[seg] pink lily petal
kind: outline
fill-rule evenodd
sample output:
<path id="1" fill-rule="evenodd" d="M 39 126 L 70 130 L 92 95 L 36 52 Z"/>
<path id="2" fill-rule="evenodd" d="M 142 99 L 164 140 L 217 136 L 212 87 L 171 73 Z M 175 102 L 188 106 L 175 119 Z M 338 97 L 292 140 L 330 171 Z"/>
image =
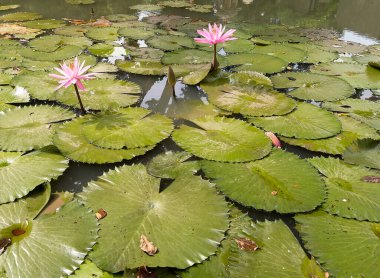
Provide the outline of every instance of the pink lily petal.
<path id="1" fill-rule="evenodd" d="M 85 90 L 85 88 L 81 81 L 79 79 L 76 84 L 77 84 L 79 90 Z"/>
<path id="2" fill-rule="evenodd" d="M 226 28 L 226 27 L 221 24 L 218 26 L 215 22 L 213 25 L 209 23 L 208 26 L 208 30 L 206 29 L 200 29 L 196 32 L 204 38 L 195 38 L 194 40 L 199 43 L 203 43 L 212 45 L 225 42 L 231 40 L 237 39 L 232 37 L 233 33 L 237 30 L 231 29 L 225 32 Z"/>
<path id="3" fill-rule="evenodd" d="M 274 133 L 270 132 L 265 132 L 265 135 L 270 138 L 274 146 L 278 148 L 281 148 L 281 143 L 279 139 L 278 139 Z"/>

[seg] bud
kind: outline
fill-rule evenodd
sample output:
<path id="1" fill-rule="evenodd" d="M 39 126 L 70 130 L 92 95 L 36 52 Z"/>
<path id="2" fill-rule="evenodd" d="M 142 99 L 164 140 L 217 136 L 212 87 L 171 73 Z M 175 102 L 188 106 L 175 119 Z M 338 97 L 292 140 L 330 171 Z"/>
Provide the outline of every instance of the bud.
<path id="1" fill-rule="evenodd" d="M 172 68 L 171 67 L 170 65 L 168 68 L 168 75 L 167 73 L 168 81 L 167 79 L 168 84 L 172 87 L 174 87 L 176 83 L 176 79 L 175 74 Z"/>

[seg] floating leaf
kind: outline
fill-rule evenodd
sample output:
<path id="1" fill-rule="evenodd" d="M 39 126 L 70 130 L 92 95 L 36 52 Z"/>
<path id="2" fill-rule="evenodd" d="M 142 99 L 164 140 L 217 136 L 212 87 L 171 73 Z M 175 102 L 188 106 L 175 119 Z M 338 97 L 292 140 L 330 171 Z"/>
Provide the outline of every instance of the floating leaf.
<path id="1" fill-rule="evenodd" d="M 67 45 L 72 45 L 77 46 L 81 48 L 86 48 L 92 45 L 92 41 L 85 37 L 79 37 L 81 38 L 56 35 L 48 35 L 50 36 L 45 36 L 34 39 L 29 42 L 29 46 L 39 51 L 46 52 L 52 52 L 58 50 L 60 46 Z"/>
<path id="2" fill-rule="evenodd" d="M 144 166 L 139 165 L 118 168 L 103 175 L 99 180 L 89 183 L 88 187 L 79 195 L 88 206 L 95 210 L 99 209 L 99 203 L 108 212 L 108 216 L 101 221 L 100 239 L 89 257 L 100 267 L 108 271 L 115 272 L 123 270 L 126 268 L 166 266 L 180 268 L 185 268 L 203 260 L 215 252 L 217 246 L 224 236 L 224 232 L 228 228 L 227 213 L 227 206 L 223 197 L 217 194 L 215 188 L 208 182 L 198 177 L 190 175 L 181 175 L 163 191 L 159 191 L 160 180 L 148 175 Z M 154 256 L 149 256 L 140 249 L 140 237 L 142 233 L 160 249 Z M 186 235 L 186 238 L 181 237 L 173 237 L 173 228 L 177 234 Z"/>
<path id="3" fill-rule="evenodd" d="M 356 142 L 352 145 L 344 152 L 343 157 L 344 160 L 349 163 L 356 164 L 364 166 L 371 168 L 380 169 L 380 163 L 379 159 L 380 155 L 380 145 L 378 141 L 368 140 L 361 140 Z"/>
<path id="4" fill-rule="evenodd" d="M 212 55 L 210 52 L 199 50 L 192 49 L 188 49 L 186 50 L 179 50 L 171 52 L 167 52 L 162 58 L 162 63 L 167 65 L 176 64 L 200 64 L 211 63 L 212 59 Z"/>
<path id="5" fill-rule="evenodd" d="M 195 46 L 194 40 L 188 37 L 169 35 L 163 35 L 161 36 L 152 38 L 147 41 L 147 44 L 155 48 L 157 48 L 162 50 L 171 51 L 177 50 L 184 47 L 189 48 L 194 48 Z"/>
<path id="6" fill-rule="evenodd" d="M 93 0 L 65 0 L 66 3 L 73 5 L 81 5 L 92 4 L 96 2 Z"/>
<path id="7" fill-rule="evenodd" d="M 156 35 L 155 34 L 156 29 L 150 28 L 144 28 L 142 27 L 138 28 L 131 26 L 133 27 L 128 27 L 120 28 L 118 32 L 120 36 L 122 36 L 136 40 L 147 40 L 152 37 Z"/>
<path id="8" fill-rule="evenodd" d="M 118 28 L 114 27 L 92 27 L 88 28 L 85 35 L 89 38 L 99 41 L 113 41 L 117 40 L 118 36 Z"/>
<path id="9" fill-rule="evenodd" d="M 247 72 L 243 73 L 238 73 L 227 76 L 223 76 L 210 82 L 202 82 L 201 87 L 208 95 L 209 101 L 220 108 L 245 115 L 254 116 L 266 116 L 281 115 L 289 113 L 296 107 L 296 102 L 286 96 L 264 86 L 251 86 L 256 84 L 258 85 L 263 84 L 268 85 L 264 82 L 266 77 L 260 74 L 253 72 Z"/>
<path id="10" fill-rule="evenodd" d="M 0 215 L 2 215 L 2 221 L 0 227 L 2 237 L 11 238 L 12 243 L 2 255 L 0 258 L 0 266 L 6 273 L 6 277 L 57 277 L 71 274 L 83 261 L 88 252 L 94 244 L 97 237 L 97 224 L 95 218 L 89 210 L 75 201 L 65 204 L 55 213 L 47 215 L 42 215 L 33 220 L 35 215 L 30 218 L 28 207 L 28 199 L 22 199 L 17 202 L 0 205 Z M 14 234 L 16 230 L 23 232 L 21 235 Z M 73 231 L 80 231 L 80 233 L 73 233 Z M 36 256 L 40 259 L 35 260 Z"/>
<path id="11" fill-rule="evenodd" d="M 348 99 L 332 103 L 328 102 L 323 104 L 323 107 L 329 110 L 339 112 L 349 113 L 349 115 L 355 119 L 360 121 L 376 129 L 376 130 L 380 130 L 380 115 L 378 112 L 380 108 L 380 102 L 356 99 Z"/>
<path id="12" fill-rule="evenodd" d="M 380 225 L 376 223 L 364 222 L 346 219 L 330 215 L 319 211 L 308 215 L 297 215 L 295 218 L 298 223 L 297 228 L 300 232 L 302 238 L 305 242 L 306 248 L 321 262 L 334 277 L 376 277 L 380 266 L 380 261 L 378 260 L 380 247 L 379 236 Z"/>
<path id="13" fill-rule="evenodd" d="M 80 25 L 68 25 L 70 26 L 66 26 L 58 28 L 54 30 L 54 33 L 58 35 L 62 35 L 72 37 L 83 37 L 89 28 L 88 26 Z"/>
<path id="14" fill-rule="evenodd" d="M 317 45 L 309 43 L 297 43 L 299 44 L 294 44 L 292 45 L 293 47 L 301 49 L 307 52 L 307 57 L 302 61 L 305 63 L 311 63 L 315 64 L 322 63 L 327 63 L 335 60 L 339 58 L 339 56 L 337 52 L 333 51 L 327 51 L 322 49 Z"/>
<path id="15" fill-rule="evenodd" d="M 254 53 L 263 54 L 274 56 L 279 58 L 289 63 L 292 62 L 299 62 L 304 61 L 307 55 L 306 52 L 302 50 L 292 46 L 284 44 L 270 44 L 272 45 L 264 46 L 256 46 L 253 50 Z"/>
<path id="16" fill-rule="evenodd" d="M 38 29 L 33 29 L 18 25 L 18 24 L 17 24 L 4 23 L 0 24 L 0 35 L 7 35 L 5 34 L 14 35 L 19 34 L 21 35 L 26 34 L 24 35 L 36 33 L 38 34 L 41 31 Z"/>
<path id="17" fill-rule="evenodd" d="M 298 103 L 297 108 L 292 112 L 283 116 L 261 117 L 249 118 L 249 122 L 250 122 L 264 129 L 286 137 L 292 137 L 304 139 L 317 139 L 330 137 L 338 134 L 341 130 L 341 123 L 334 115 L 322 109 L 307 103 Z"/>
<path id="18" fill-rule="evenodd" d="M 15 86 L 19 86 L 25 88 L 32 98 L 43 100 L 52 99 L 54 94 L 54 91 L 57 86 L 57 82 L 50 77 L 48 75 L 46 72 L 37 72 L 25 71 L 18 75 L 13 78 L 11 83 Z M 38 84 L 38 86 L 35 85 Z"/>
<path id="19" fill-rule="evenodd" d="M 21 6 L 19 5 L 1 5 L 0 7 L 0 11 L 15 9 Z"/>
<path id="20" fill-rule="evenodd" d="M 194 85 L 198 84 L 207 77 L 211 69 L 211 63 L 209 64 L 202 65 L 197 69 L 193 71 L 183 77 L 183 83 L 189 85 Z"/>
<path id="21" fill-rule="evenodd" d="M 135 61 L 137 62 L 131 61 L 124 61 L 118 60 L 116 64 L 120 70 L 135 74 L 150 75 L 165 75 L 165 70 L 166 70 L 163 65 L 159 62 L 153 62 Z"/>
<path id="22" fill-rule="evenodd" d="M 0 161 L 1 165 L 0 172 L 0 182 L 1 190 L 0 203 L 10 202 L 16 200 L 14 199 L 23 197 L 40 184 L 60 176 L 68 166 L 68 161 L 53 148 L 43 148 L 43 149 L 25 154 L 14 152 L 0 152 Z"/>
<path id="23" fill-rule="evenodd" d="M 45 61 L 59 61 L 71 58 L 77 56 L 82 52 L 82 48 L 74 45 L 62 45 L 57 49 L 47 55 L 47 52 L 35 50 L 31 48 L 25 48 L 20 51 L 20 53 L 23 57 L 28 58 L 32 60 Z"/>
<path id="24" fill-rule="evenodd" d="M 374 68 L 369 66 L 350 63 L 330 63 L 328 64 L 321 64 L 314 66 L 311 70 L 312 72 L 319 73 L 326 75 L 338 76 L 342 79 L 346 81 L 350 84 L 355 88 L 380 89 L 380 71 Z"/>
<path id="25" fill-rule="evenodd" d="M 84 85 L 87 91 L 81 91 L 80 93 L 83 104 L 86 109 L 100 110 L 104 110 L 121 107 L 127 107 L 137 102 L 140 98 L 141 90 L 140 86 L 133 82 L 121 80 L 103 79 L 95 79 L 87 81 Z M 57 91 L 55 95 L 56 100 L 68 105 L 79 108 L 79 104 L 73 87 L 71 86 L 67 88 Z"/>
<path id="26" fill-rule="evenodd" d="M 130 108 L 120 109 L 115 112 L 107 112 L 99 113 L 94 115 L 86 116 L 86 121 L 82 124 L 81 131 L 85 138 L 92 144 L 102 148 L 116 149 L 144 147 L 156 144 L 166 138 L 169 137 L 174 127 L 171 119 L 159 114 L 153 114 L 150 110 L 135 107 L 137 108 Z"/>
<path id="27" fill-rule="evenodd" d="M 51 144 L 54 128 L 57 124 L 57 122 L 73 118 L 75 114 L 65 109 L 59 107 L 43 105 L 31 106 L 20 107 L 2 112 L 0 116 L 0 149 L 8 151 L 25 151 L 33 149 L 37 149 Z"/>
<path id="28" fill-rule="evenodd" d="M 166 178 L 170 179 L 174 179 L 183 173 L 195 173 L 199 170 L 200 166 L 198 161 L 186 161 L 193 156 L 189 153 L 183 152 L 175 152 L 169 151 L 155 157 L 151 160 L 147 166 L 148 173 L 156 177 Z"/>
<path id="29" fill-rule="evenodd" d="M 100 43 L 92 45 L 88 49 L 88 51 L 92 54 L 96 56 L 103 57 L 107 57 L 111 55 L 114 51 L 114 46 L 110 44 Z"/>
<path id="30" fill-rule="evenodd" d="M 274 56 L 262 54 L 255 54 L 242 53 L 238 54 L 234 54 L 228 55 L 225 59 L 225 64 L 230 66 L 237 65 L 241 65 L 235 69 L 241 71 L 255 71 L 263 73 L 273 73 L 283 71 L 288 64 L 287 62 L 281 59 Z"/>
<path id="31" fill-rule="evenodd" d="M 29 28 L 38 29 L 53 29 L 65 26 L 66 22 L 62 20 L 50 19 L 40 19 L 42 20 L 38 20 L 26 21 L 19 24 L 21 25 Z"/>
<path id="32" fill-rule="evenodd" d="M 25 21 L 38 19 L 43 17 L 39 14 L 31 12 L 17 12 L 13 13 L 7 14 L 0 16 L 0 21 Z"/>
<path id="33" fill-rule="evenodd" d="M 239 37 L 239 39 L 231 41 L 228 41 L 220 45 L 223 47 L 224 51 L 228 53 L 250 53 L 253 51 L 254 51 L 255 46 L 254 45 L 250 40 L 240 39 Z"/>
<path id="34" fill-rule="evenodd" d="M 163 8 L 162 7 L 158 5 L 148 4 L 142 4 L 138 5 L 135 5 L 128 7 L 133 10 L 150 11 L 159 11 Z"/>
<path id="35" fill-rule="evenodd" d="M 98 73 L 114 73 L 118 71 L 118 68 L 114 65 L 108 63 L 102 62 L 98 63 L 97 62 L 96 66 L 95 66 L 90 69 L 89 68 L 89 72 Z"/>
<path id="36" fill-rule="evenodd" d="M 355 91 L 350 84 L 343 80 L 336 77 L 320 75 L 321 74 L 316 74 L 300 72 L 288 72 L 272 77 L 271 79 L 275 88 L 296 88 L 288 94 L 299 99 L 305 100 L 324 101 L 333 101 L 347 98 L 356 92 Z"/>
<path id="37" fill-rule="evenodd" d="M 120 278 L 124 276 L 121 274 L 112 274 L 104 271 L 98 268 L 94 263 L 87 259 L 86 259 L 73 274 L 70 275 L 69 278 L 90 278 L 88 277 L 97 278 L 111 278 L 118 277 Z"/>
<path id="38" fill-rule="evenodd" d="M 213 11 L 213 5 L 196 5 L 186 8 L 188 10 L 193 12 L 206 13 L 212 13 Z"/>
<path id="39" fill-rule="evenodd" d="M 199 157 L 211 160 L 231 162 L 241 162 L 259 159 L 267 155 L 271 149 L 271 145 L 269 140 L 262 131 L 242 121 L 223 117 L 205 117 L 192 120 L 196 124 L 196 128 L 181 124 L 180 128 L 174 131 L 173 136 L 174 141 L 181 147 L 187 151 Z"/>
<path id="40" fill-rule="evenodd" d="M 67 123 L 61 126 L 56 132 L 53 139 L 54 145 L 56 145 L 63 155 L 73 160 L 88 163 L 95 163 L 99 164 L 119 162 L 125 159 L 130 159 L 136 156 L 145 154 L 145 153 L 150 150 L 155 146 L 149 146 L 144 148 L 126 149 L 120 149 L 118 150 L 101 148 L 94 145 L 87 141 L 82 132 L 81 133 L 82 125 L 86 123 L 86 118 L 78 118 L 75 120 Z"/>
<path id="41" fill-rule="evenodd" d="M 24 103 L 29 102 L 30 98 L 28 93 L 24 88 L 17 86 L 14 88 L 10 86 L 0 86 L 0 102 L 3 103 Z"/>
<path id="42" fill-rule="evenodd" d="M 169 7 L 176 8 L 180 8 L 191 7 L 192 5 L 192 4 L 187 2 L 183 0 L 174 0 L 176 1 L 170 0 L 172 1 L 168 0 L 170 1 L 161 1 L 160 0 L 159 5 Z"/>
<path id="43" fill-rule="evenodd" d="M 324 210 L 332 214 L 336 214 L 342 217 L 349 218 L 354 218 L 360 220 L 380 221 L 380 197 L 380 189 L 377 184 L 364 182 L 362 178 L 366 176 L 380 176 L 380 171 L 371 170 L 364 167 L 351 165 L 338 159 L 330 158 L 321 158 L 313 158 L 309 160 L 322 174 L 326 176 L 326 183 L 328 192 L 327 199 L 323 207 Z"/>
<path id="44" fill-rule="evenodd" d="M 261 160 L 244 164 L 236 164 L 222 163 L 207 161 L 202 161 L 202 169 L 205 173 L 207 177 L 211 178 L 221 190 L 225 194 L 230 198 L 246 206 L 252 207 L 269 211 L 276 211 L 282 213 L 288 213 L 312 210 L 324 201 L 325 193 L 324 185 L 317 172 L 312 166 L 295 155 L 281 150 L 275 149 L 270 156 Z M 276 194 L 272 194 L 275 190 Z"/>

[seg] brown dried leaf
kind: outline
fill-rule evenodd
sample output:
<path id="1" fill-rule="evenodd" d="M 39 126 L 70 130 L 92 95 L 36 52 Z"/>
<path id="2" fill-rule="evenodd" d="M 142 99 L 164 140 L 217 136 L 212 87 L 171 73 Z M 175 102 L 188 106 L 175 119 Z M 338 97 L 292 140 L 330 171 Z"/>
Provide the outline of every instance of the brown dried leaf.
<path id="1" fill-rule="evenodd" d="M 0 255 L 1 255 L 6 251 L 7 247 L 11 245 L 11 239 L 9 238 L 4 238 L 0 240 Z"/>
<path id="2" fill-rule="evenodd" d="M 380 183 L 380 176 L 365 176 L 361 178 L 362 181 L 372 183 Z"/>
<path id="3" fill-rule="evenodd" d="M 271 195 L 275 196 L 279 193 L 277 191 L 273 191 L 272 190 Z"/>
<path id="4" fill-rule="evenodd" d="M 102 208 L 100 208 L 96 213 L 96 215 L 95 213 L 97 219 L 99 220 L 102 219 L 107 216 L 107 212 Z"/>
<path id="5" fill-rule="evenodd" d="M 259 248 L 257 244 L 253 241 L 250 240 L 246 238 L 239 238 L 235 240 L 238 246 L 241 250 L 250 251 L 255 251 Z"/>
<path id="6" fill-rule="evenodd" d="M 152 256 L 157 253 L 158 249 L 156 246 L 154 246 L 153 242 L 150 242 L 145 235 L 141 235 L 140 240 L 140 249 L 149 255 Z"/>
<path id="7" fill-rule="evenodd" d="M 40 32 L 42 30 L 29 28 L 15 24 L 5 23 L 4 24 L 0 24 L 0 35 L 13 34 L 11 35 L 18 34 L 28 34 Z"/>
<path id="8" fill-rule="evenodd" d="M 97 27 L 108 27 L 112 26 L 112 22 L 108 20 L 103 16 L 102 17 L 93 22 L 89 23 L 88 25 L 94 26 Z"/>
<path id="9" fill-rule="evenodd" d="M 156 278 L 158 277 L 157 273 L 153 271 L 151 272 L 149 272 L 147 268 L 144 266 L 143 266 L 139 268 L 137 274 L 136 273 L 136 278 Z"/>

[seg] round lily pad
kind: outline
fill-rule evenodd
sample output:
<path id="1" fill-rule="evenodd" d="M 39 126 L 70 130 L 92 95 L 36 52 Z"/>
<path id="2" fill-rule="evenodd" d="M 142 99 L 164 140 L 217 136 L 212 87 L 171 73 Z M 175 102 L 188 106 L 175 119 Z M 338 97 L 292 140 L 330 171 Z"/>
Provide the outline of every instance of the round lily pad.
<path id="1" fill-rule="evenodd" d="M 95 3 L 95 0 L 65 0 L 66 3 L 73 5 L 84 5 L 91 4 Z"/>
<path id="2" fill-rule="evenodd" d="M 110 44 L 100 43 L 98 43 L 88 47 L 88 51 L 92 54 L 96 56 L 103 57 L 107 57 L 111 55 L 114 51 L 114 46 Z"/>
<path id="3" fill-rule="evenodd" d="M 269 211 L 276 211 L 282 213 L 288 213 L 312 210 L 322 203 L 325 197 L 325 188 L 323 182 L 319 176 L 317 171 L 308 163 L 295 155 L 281 150 L 276 149 L 270 156 L 258 161 L 242 164 L 234 164 L 205 161 L 202 162 L 201 166 L 207 177 L 211 178 L 217 185 L 220 190 L 230 198 L 246 206 L 252 207 Z"/>
<path id="4" fill-rule="evenodd" d="M 226 42 L 220 45 L 223 47 L 224 51 L 228 53 L 251 53 L 253 50 L 255 46 L 254 45 L 250 40 L 240 39 L 239 37 L 239 39 Z"/>
<path id="5" fill-rule="evenodd" d="M 21 6 L 19 5 L 15 4 L 17 5 L 1 5 L 0 7 L 0 11 L 15 9 L 19 8 Z"/>
<path id="6" fill-rule="evenodd" d="M 157 48 L 162 50 L 171 51 L 177 50 L 184 47 L 189 48 L 194 48 L 195 46 L 194 40 L 188 37 L 170 35 L 166 35 L 164 36 L 160 36 L 152 38 L 147 41 L 147 44 L 155 48 Z"/>
<path id="7" fill-rule="evenodd" d="M 370 66 L 351 63 L 329 63 L 327 64 L 321 64 L 314 66 L 311 70 L 312 72 L 319 73 L 326 75 L 338 76 L 346 81 L 350 84 L 355 88 L 380 89 L 380 71 Z"/>
<path id="8" fill-rule="evenodd" d="M 355 99 L 347 99 L 342 101 L 334 102 L 327 102 L 323 104 L 323 107 L 329 110 L 339 112 L 349 113 L 349 115 L 355 119 L 360 121 L 374 128 L 379 131 L 380 129 L 380 115 L 378 112 L 380 108 L 380 101 L 374 101 Z"/>
<path id="9" fill-rule="evenodd" d="M 61 20 L 51 19 L 41 19 L 39 20 L 26 21 L 19 24 L 21 25 L 29 28 L 38 29 L 53 29 L 61 27 L 66 25 L 65 21 Z"/>
<path id="10" fill-rule="evenodd" d="M 83 49 L 92 45 L 92 41 L 85 37 L 79 37 L 81 38 L 74 37 L 55 35 L 50 35 L 34 39 L 29 42 L 29 46 L 39 51 L 46 52 L 52 52 L 58 50 L 60 46 L 67 45 L 72 45 L 80 47 Z"/>
<path id="11" fill-rule="evenodd" d="M 166 69 L 161 63 L 162 62 L 156 62 L 134 61 L 124 61 L 118 60 L 116 64 L 120 70 L 131 73 L 135 74 L 148 75 L 165 75 Z"/>
<path id="12" fill-rule="evenodd" d="M 275 88 L 296 88 L 288 94 L 296 98 L 304 100 L 325 101 L 334 101 L 344 99 L 349 97 L 356 92 L 351 85 L 345 81 L 336 77 L 302 72 L 289 72 L 274 76 L 271 79 Z"/>
<path id="13" fill-rule="evenodd" d="M 11 13 L 0 16 L 0 21 L 23 21 L 34 20 L 42 18 L 42 15 L 36 13 L 30 12 L 14 12 L 16 13 Z"/>
<path id="14" fill-rule="evenodd" d="M 295 218 L 298 223 L 297 227 L 301 234 L 302 238 L 305 242 L 306 247 L 315 258 L 327 269 L 329 273 L 335 277 L 376 277 L 380 266 L 380 262 L 378 258 L 380 255 L 380 247 L 379 236 L 380 224 L 346 219 L 340 217 L 332 216 L 326 213 L 319 211 L 308 215 L 297 215 Z"/>
<path id="15" fill-rule="evenodd" d="M 140 86 L 133 82 L 121 80 L 105 79 L 93 79 L 84 83 L 86 90 L 80 92 L 81 97 L 83 104 L 86 109 L 101 110 L 107 110 L 112 108 L 125 107 L 129 106 L 135 103 L 139 100 L 141 92 Z M 66 89 L 58 90 L 55 95 L 55 99 L 58 101 L 71 106 L 79 108 L 78 100 L 74 88 L 71 86 Z"/>
<path id="16" fill-rule="evenodd" d="M 200 165 L 199 161 L 188 161 L 192 156 L 191 154 L 184 152 L 175 152 L 169 151 L 155 157 L 151 160 L 147 166 L 148 173 L 156 177 L 175 179 L 180 175 L 184 173 L 196 173 L 200 169 Z"/>
<path id="17" fill-rule="evenodd" d="M 69 25 L 67 26 L 61 27 L 54 30 L 54 33 L 58 35 L 61 35 L 73 37 L 83 37 L 89 28 L 88 26 L 80 25 Z"/>
<path id="18" fill-rule="evenodd" d="M 307 55 L 305 51 L 302 50 L 292 46 L 284 44 L 270 44 L 272 45 L 264 46 L 256 46 L 253 50 L 254 53 L 262 54 L 266 54 L 268 55 L 277 57 L 289 63 L 292 62 L 301 62 L 305 59 Z"/>
<path id="19" fill-rule="evenodd" d="M 13 201 L 26 195 L 32 190 L 40 184 L 56 178 L 62 174 L 68 166 L 68 161 L 53 147 L 46 147 L 39 150 L 24 154 L 20 152 L 0 152 L 0 182 L 1 190 L 0 203 L 4 203 Z"/>
<path id="20" fill-rule="evenodd" d="M 119 278 L 126 277 L 122 274 L 112 274 L 108 272 L 102 270 L 97 267 L 93 262 L 88 259 L 86 259 L 73 274 L 70 275 L 69 278 L 86 278 L 90 277 L 95 278 L 115 278 L 117 277 Z"/>
<path id="21" fill-rule="evenodd" d="M 269 116 L 286 114 L 292 111 L 296 106 L 296 102 L 285 95 L 271 89 L 266 86 L 260 86 L 266 77 L 258 73 L 253 72 L 249 73 L 240 73 L 232 74 L 228 77 L 224 76 L 211 82 L 202 82 L 201 87 L 208 95 L 209 101 L 215 105 L 225 110 L 250 116 Z M 259 86 L 251 86 L 255 83 L 259 85 Z M 248 81 L 248 84 L 241 81 Z"/>
<path id="22" fill-rule="evenodd" d="M 224 64 L 230 66 L 239 65 L 235 70 L 242 71 L 255 71 L 263 73 L 273 73 L 283 71 L 288 64 L 286 61 L 274 56 L 263 54 L 256 54 L 241 53 L 237 54 L 233 54 L 226 56 Z"/>
<path id="23" fill-rule="evenodd" d="M 99 41 L 113 41 L 117 40 L 118 36 L 118 28 L 114 27 L 92 27 L 88 28 L 85 34 L 88 38 Z"/>
<path id="24" fill-rule="evenodd" d="M 22 62 L 22 66 L 29 71 L 42 71 L 46 73 L 48 71 L 53 71 L 54 67 L 58 66 L 57 65 L 57 62 L 49 61 L 38 61 L 24 58 Z"/>
<path id="25" fill-rule="evenodd" d="M 193 12 L 204 13 L 212 13 L 213 11 L 213 5 L 209 5 L 205 4 L 207 5 L 196 5 L 186 8 L 188 10 Z"/>
<path id="26" fill-rule="evenodd" d="M 183 77 L 182 81 L 184 84 L 191 85 L 196 85 L 206 78 L 209 73 L 211 69 L 211 63 L 209 64 L 204 64 L 188 65 L 187 69 L 191 72 L 187 73 L 183 72 Z M 184 71 L 186 70 L 186 65 L 180 65 L 179 67 Z M 177 72 L 177 68 L 178 66 L 172 66 L 175 71 L 176 74 Z M 193 71 L 191 70 L 194 69 Z"/>
<path id="27" fill-rule="evenodd" d="M 131 26 L 132 27 L 128 27 L 120 28 L 118 32 L 120 36 L 123 36 L 131 39 L 138 40 L 146 40 L 156 35 L 155 34 L 156 29 L 152 28 L 135 27 Z"/>
<path id="28" fill-rule="evenodd" d="M 162 63 L 167 65 L 176 64 L 198 64 L 211 63 L 212 61 L 212 53 L 206 51 L 191 49 L 188 49 L 184 50 L 179 50 L 171 52 L 167 52 L 162 58 Z"/>
<path id="29" fill-rule="evenodd" d="M 163 266 L 175 267 L 182 269 L 202 261 L 209 256 L 214 254 L 228 227 L 227 205 L 224 199 L 208 181 L 203 180 L 199 177 L 185 174 L 180 176 L 164 190 L 160 192 L 160 180 L 149 175 L 143 165 L 123 166 L 107 173 L 96 181 L 90 182 L 88 187 L 79 195 L 86 205 L 96 211 L 101 207 L 109 214 L 101 222 L 100 238 L 89 258 L 101 268 L 111 272 L 117 272 L 129 268 L 135 268 L 142 265 L 150 267 Z M 142 235 L 158 249 L 149 256 L 141 248 L 141 241 Z M 174 237 L 172 233 L 186 235 L 186 240 L 182 237 Z"/>
<path id="30" fill-rule="evenodd" d="M 138 155 L 142 155 L 153 148 L 155 146 L 150 146 L 142 148 L 126 149 L 118 149 L 120 150 L 100 148 L 87 141 L 82 132 L 82 127 L 86 122 L 86 118 L 82 118 L 78 118 L 61 126 L 57 130 L 54 136 L 53 141 L 54 145 L 57 146 L 61 153 L 72 160 L 86 163 L 99 164 L 119 162 L 125 159 L 131 159 Z"/>
<path id="31" fill-rule="evenodd" d="M 37 106 L 30 106 L 20 107 L 5 111 L 0 114 L 0 149 L 8 151 L 25 151 L 40 148 L 52 144 L 52 138 L 55 126 L 61 121 L 73 118 L 75 114 L 65 109 L 55 106 L 39 105 Z"/>
<path id="32" fill-rule="evenodd" d="M 120 109 L 115 112 L 103 112 L 86 117 L 86 121 L 82 124 L 81 129 L 82 133 L 87 141 L 96 146 L 103 148 L 115 149 L 144 147 L 156 144 L 166 138 L 169 137 L 174 127 L 171 119 L 159 114 L 153 114 L 150 110 L 135 107 L 137 108 L 130 108 Z"/>
<path id="33" fill-rule="evenodd" d="M 335 60 L 339 58 L 339 56 L 337 52 L 333 51 L 328 51 L 324 50 L 319 46 L 314 44 L 308 43 L 298 43 L 292 45 L 293 47 L 301 49 L 307 52 L 307 57 L 302 61 L 305 63 L 311 63 L 315 64 L 322 63 L 327 63 Z"/>
<path id="34" fill-rule="evenodd" d="M 0 86 L 0 102 L 3 103 L 24 103 L 29 102 L 30 98 L 29 94 L 28 93 L 23 87 L 17 86 L 14 88 L 11 86 Z"/>
<path id="35" fill-rule="evenodd" d="M 142 4 L 138 5 L 135 5 L 128 7 L 133 10 L 150 11 L 159 11 L 163 8 L 162 7 L 158 5 L 148 4 Z"/>
<path id="36" fill-rule="evenodd" d="M 259 159 L 267 155 L 271 150 L 271 145 L 269 140 L 262 131 L 242 121 L 223 117 L 212 117 L 208 116 L 192 120 L 196 126 L 181 125 L 180 128 L 174 131 L 173 136 L 174 141 L 181 147 L 187 151 L 199 157 L 211 160 L 231 162 L 244 162 Z"/>
<path id="37" fill-rule="evenodd" d="M 96 242 L 98 227 L 96 219 L 91 211 L 76 201 L 69 202 L 61 207 L 54 213 L 46 215 L 41 215 L 34 219 L 35 213 L 31 218 L 31 213 L 30 206 L 34 204 L 36 198 L 30 197 L 31 201 L 26 198 L 13 203 L 4 204 L 0 206 L 0 215 L 2 215 L 2 221 L 0 227 L 0 231 L 3 239 L 8 238 L 12 241 L 11 245 L 4 249 L 1 259 L 0 264 L 1 269 L 6 272 L 6 277 L 16 278 L 17 277 L 57 277 L 69 275 L 78 268 L 91 248 Z M 73 231 L 80 231 L 80 233 L 73 233 Z M 35 260 L 36 256 L 40 259 Z"/>
<path id="38" fill-rule="evenodd" d="M 52 52 L 47 55 L 46 51 L 41 51 L 35 50 L 31 48 L 25 48 L 21 50 L 20 51 L 20 55 L 21 55 L 26 58 L 33 60 L 42 61 L 60 61 L 68 59 L 77 56 L 82 52 L 82 48 L 74 45 L 63 45 L 56 49 Z"/>
<path id="39" fill-rule="evenodd" d="M 341 131 L 341 123 L 334 115 L 325 110 L 306 103 L 298 103 L 297 108 L 292 112 L 283 116 L 261 117 L 249 118 L 249 122 L 250 122 L 268 131 L 288 137 L 292 137 L 304 139 L 316 139 L 332 137 Z"/>
<path id="40" fill-rule="evenodd" d="M 360 220 L 380 221 L 380 187 L 375 183 L 365 180 L 371 177 L 375 177 L 380 178 L 380 171 L 373 170 L 360 166 L 351 165 L 338 159 L 330 158 L 313 158 L 308 160 L 326 177 L 327 193 L 327 200 L 323 205 L 323 209 L 332 214 L 336 214 L 342 217 L 349 218 L 354 218 Z"/>
<path id="41" fill-rule="evenodd" d="M 344 152 L 343 157 L 344 160 L 349 163 L 361 165 L 371 168 L 380 169 L 380 163 L 379 159 L 380 155 L 380 145 L 378 141 L 370 140 L 361 140 L 353 144 Z"/>

